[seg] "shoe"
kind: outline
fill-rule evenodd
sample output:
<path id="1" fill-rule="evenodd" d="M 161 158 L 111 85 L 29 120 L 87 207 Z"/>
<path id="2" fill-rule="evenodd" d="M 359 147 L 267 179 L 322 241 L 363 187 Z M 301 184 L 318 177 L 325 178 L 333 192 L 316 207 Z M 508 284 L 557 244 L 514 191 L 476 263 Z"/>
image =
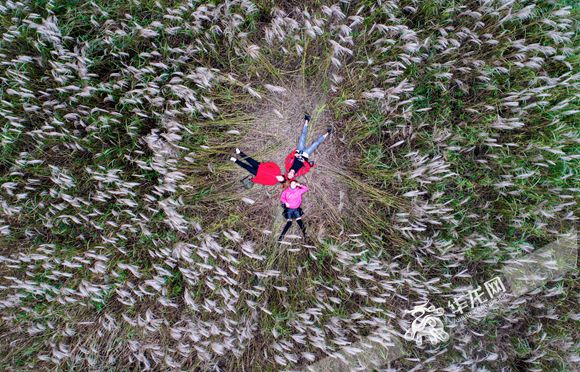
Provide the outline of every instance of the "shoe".
<path id="1" fill-rule="evenodd" d="M 304 118 L 306 121 L 310 121 L 311 120 L 311 116 L 307 113 L 306 112 Z"/>
<path id="2" fill-rule="evenodd" d="M 335 130 L 331 127 L 328 127 L 327 130 L 327 134 L 329 135 L 333 133 L 334 131 Z"/>
<path id="3" fill-rule="evenodd" d="M 230 161 L 235 162 L 236 162 L 237 159 L 234 157 L 230 157 Z"/>
<path id="4" fill-rule="evenodd" d="M 240 154 L 241 152 L 242 151 L 238 148 L 235 149 L 236 154 Z"/>

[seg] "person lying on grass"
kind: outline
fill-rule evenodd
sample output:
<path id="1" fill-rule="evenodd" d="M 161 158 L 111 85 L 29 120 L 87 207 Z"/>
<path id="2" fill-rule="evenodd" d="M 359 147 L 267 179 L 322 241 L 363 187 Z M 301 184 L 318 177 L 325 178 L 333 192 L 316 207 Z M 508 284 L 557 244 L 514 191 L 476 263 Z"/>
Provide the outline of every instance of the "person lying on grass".
<path id="1" fill-rule="evenodd" d="M 286 173 L 287 171 L 286 177 L 290 180 L 309 172 L 314 165 L 309 159 L 309 157 L 315 150 L 332 132 L 332 128 L 328 128 L 326 133 L 322 135 L 313 143 L 308 147 L 306 147 L 306 139 L 308 131 L 308 124 L 311 119 L 310 115 L 306 114 L 304 117 L 305 121 L 297 148 L 292 151 L 286 158 L 285 163 Z"/>
<path id="2" fill-rule="evenodd" d="M 302 232 L 304 240 L 307 240 L 306 230 L 302 220 L 303 211 L 301 207 L 302 197 L 303 194 L 308 191 L 308 187 L 299 183 L 293 179 L 287 188 L 281 194 L 280 200 L 284 208 L 283 215 L 287 220 L 287 222 L 283 229 L 278 241 L 282 240 L 292 224 L 293 219 L 295 219 Z"/>
<path id="3" fill-rule="evenodd" d="M 242 162 L 235 157 L 231 157 L 230 160 L 241 167 L 245 169 L 254 176 L 251 181 L 258 184 L 267 185 L 274 185 L 278 183 L 283 183 L 287 180 L 281 173 L 279 166 L 274 162 L 267 162 L 261 163 L 247 155 L 238 148 L 236 148 L 236 154 L 240 155 L 247 163 Z"/>

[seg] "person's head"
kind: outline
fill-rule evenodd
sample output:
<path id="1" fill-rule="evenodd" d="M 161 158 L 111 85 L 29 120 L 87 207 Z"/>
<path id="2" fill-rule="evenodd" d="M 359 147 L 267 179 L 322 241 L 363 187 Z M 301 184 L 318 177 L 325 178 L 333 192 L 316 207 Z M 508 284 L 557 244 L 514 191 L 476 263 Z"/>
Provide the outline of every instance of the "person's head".
<path id="1" fill-rule="evenodd" d="M 290 187 L 291 189 L 295 189 L 297 187 L 298 183 L 296 180 L 292 180 L 290 183 Z"/>
<path id="2" fill-rule="evenodd" d="M 277 182 L 284 183 L 286 182 L 286 178 L 284 176 L 280 175 L 275 177 L 277 178 L 276 179 L 279 181 Z"/>
<path id="3" fill-rule="evenodd" d="M 289 179 L 290 179 L 294 178 L 295 174 L 295 170 L 293 169 L 291 169 L 289 170 L 287 175 Z"/>

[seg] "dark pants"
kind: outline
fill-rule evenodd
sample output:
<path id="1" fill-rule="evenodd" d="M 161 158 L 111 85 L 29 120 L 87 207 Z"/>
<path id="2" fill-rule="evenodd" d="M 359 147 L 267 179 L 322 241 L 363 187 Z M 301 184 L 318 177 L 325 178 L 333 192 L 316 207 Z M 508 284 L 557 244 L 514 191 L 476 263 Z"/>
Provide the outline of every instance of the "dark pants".
<path id="1" fill-rule="evenodd" d="M 291 208 L 285 208 L 284 217 L 288 219 L 278 240 L 281 241 L 287 232 L 290 228 L 292 224 L 293 219 L 295 219 L 301 230 L 305 240 L 307 238 L 306 229 L 302 219 L 298 219 L 303 215 L 302 208 L 289 209 Z"/>
<path id="2" fill-rule="evenodd" d="M 241 153 L 239 154 L 244 160 L 248 162 L 248 164 L 245 163 L 239 160 L 236 160 L 235 163 L 241 167 L 247 170 L 247 171 L 255 176 L 257 175 L 258 168 L 260 164 L 260 163 L 247 155 L 243 152 L 239 152 Z"/>

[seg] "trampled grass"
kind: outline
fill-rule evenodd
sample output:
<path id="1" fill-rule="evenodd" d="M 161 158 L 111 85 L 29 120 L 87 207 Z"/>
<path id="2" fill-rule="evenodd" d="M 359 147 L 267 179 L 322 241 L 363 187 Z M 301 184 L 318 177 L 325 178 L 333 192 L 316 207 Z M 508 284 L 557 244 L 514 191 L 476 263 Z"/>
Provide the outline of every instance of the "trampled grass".
<path id="1" fill-rule="evenodd" d="M 22 0 L 0 2 L 0 368 L 5 369 L 168 369 L 273 370 L 302 368 L 331 354 L 376 329 L 401 332 L 402 312 L 428 300 L 442 307 L 463 288 L 489 280 L 506 260 L 520 257 L 575 228 L 578 196 L 578 6 L 567 1 L 390 1 L 292 2 L 278 5 L 272 1 L 182 2 L 140 0 L 83 2 Z M 409 344 L 409 355 L 390 366 L 399 369 L 574 370 L 577 365 L 578 286 L 573 275 L 528 294 L 482 321 L 459 331 L 449 343 L 418 350 Z M 304 179 L 313 189 L 305 197 L 306 222 L 313 244 L 275 245 L 282 221 L 278 204 L 279 189 L 259 186 L 246 190 L 240 182 L 246 175 L 227 160 L 237 146 L 252 152 L 257 159 L 281 162 L 297 141 L 304 109 L 313 113 L 312 138 L 330 126 L 336 131 L 316 152 L 317 168 Z"/>

